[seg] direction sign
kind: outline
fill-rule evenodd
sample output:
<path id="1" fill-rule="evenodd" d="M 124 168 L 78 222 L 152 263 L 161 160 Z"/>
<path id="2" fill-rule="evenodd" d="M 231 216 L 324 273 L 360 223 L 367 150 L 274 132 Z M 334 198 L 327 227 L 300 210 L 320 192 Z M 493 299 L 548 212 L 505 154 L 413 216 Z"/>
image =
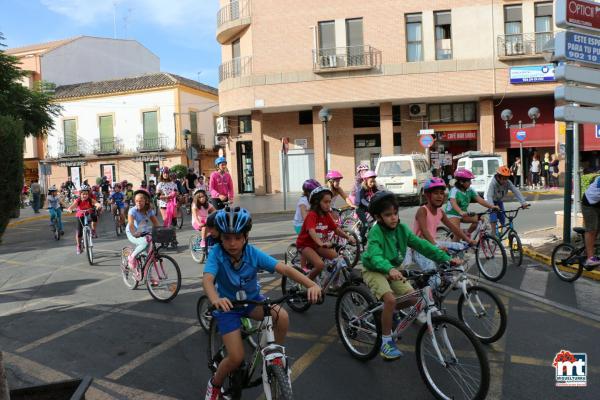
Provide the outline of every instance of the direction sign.
<path id="1" fill-rule="evenodd" d="M 434 129 L 422 129 L 419 131 L 419 135 L 434 135 L 435 133 Z"/>
<path id="2" fill-rule="evenodd" d="M 571 31 L 563 31 L 557 33 L 555 37 L 555 54 L 556 60 L 565 60 L 576 61 L 580 63 L 584 63 L 591 64 L 595 66 L 600 66 L 600 36 L 583 34 Z"/>
<path id="3" fill-rule="evenodd" d="M 524 130 L 520 130 L 516 132 L 516 138 L 519 142 L 523 142 L 526 138 L 526 131 Z"/>
<path id="4" fill-rule="evenodd" d="M 585 84 L 594 85 L 600 85 L 600 71 L 596 69 L 577 66 L 563 63 L 557 66 L 555 72 L 555 76 L 557 81 L 572 81 Z"/>
<path id="5" fill-rule="evenodd" d="M 424 135 L 420 137 L 419 141 L 422 147 L 427 148 L 431 147 L 434 141 L 433 137 L 430 135 Z"/>
<path id="6" fill-rule="evenodd" d="M 555 4 L 556 24 L 559 27 L 563 28 L 572 27 L 576 28 L 600 31 L 600 4 L 591 0 L 557 0 Z"/>
<path id="7" fill-rule="evenodd" d="M 564 106 L 555 107 L 554 112 L 554 116 L 555 120 L 562 121 L 568 121 L 572 122 L 583 123 L 600 124 L 600 109 L 592 108 L 577 107 L 575 106 L 568 105 Z"/>
<path id="8" fill-rule="evenodd" d="M 594 106 L 596 105 L 600 105 L 600 91 L 596 89 L 574 86 L 563 85 L 555 88 L 555 100 L 560 101 L 571 102 Z"/>

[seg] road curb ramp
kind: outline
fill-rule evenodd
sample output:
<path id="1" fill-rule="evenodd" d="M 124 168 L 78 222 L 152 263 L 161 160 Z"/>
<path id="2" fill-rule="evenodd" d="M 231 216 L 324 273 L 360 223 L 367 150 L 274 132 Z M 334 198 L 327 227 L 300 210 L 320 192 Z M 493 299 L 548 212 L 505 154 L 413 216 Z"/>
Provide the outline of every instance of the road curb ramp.
<path id="1" fill-rule="evenodd" d="M 534 259 L 551 268 L 551 256 L 542 253 L 537 251 L 531 247 L 527 246 L 523 246 L 523 253 L 529 257 Z M 591 271 L 584 270 L 582 275 L 585 277 L 596 281 L 600 281 L 600 271 L 595 270 Z"/>

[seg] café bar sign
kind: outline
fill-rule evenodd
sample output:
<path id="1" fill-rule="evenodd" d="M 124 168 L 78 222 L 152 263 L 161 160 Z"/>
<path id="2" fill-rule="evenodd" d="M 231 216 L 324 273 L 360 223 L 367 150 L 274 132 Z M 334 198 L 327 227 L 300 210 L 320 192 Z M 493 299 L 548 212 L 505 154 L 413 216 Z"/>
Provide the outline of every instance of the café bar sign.
<path id="1" fill-rule="evenodd" d="M 477 140 L 477 130 L 463 130 L 461 131 L 449 131 L 439 132 L 439 140 L 444 141 L 452 141 L 473 140 Z"/>

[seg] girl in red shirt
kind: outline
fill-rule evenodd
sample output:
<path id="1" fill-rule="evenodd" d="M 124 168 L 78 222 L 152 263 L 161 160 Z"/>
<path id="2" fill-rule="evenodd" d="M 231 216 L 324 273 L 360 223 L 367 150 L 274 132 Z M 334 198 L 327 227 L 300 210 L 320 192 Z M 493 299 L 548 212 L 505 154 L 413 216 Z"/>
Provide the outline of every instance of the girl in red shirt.
<path id="1" fill-rule="evenodd" d="M 332 244 L 329 240 L 331 232 L 346 239 L 354 244 L 354 239 L 340 229 L 340 228 L 334 221 L 331 214 L 332 191 L 327 187 L 318 187 L 311 192 L 309 199 L 311 208 L 305 219 L 296 242 L 297 247 L 301 254 L 313 267 L 308 276 L 312 280 L 320 274 L 324 267 L 324 263 L 322 258 L 333 259 L 337 256 L 336 250 L 332 248 Z"/>

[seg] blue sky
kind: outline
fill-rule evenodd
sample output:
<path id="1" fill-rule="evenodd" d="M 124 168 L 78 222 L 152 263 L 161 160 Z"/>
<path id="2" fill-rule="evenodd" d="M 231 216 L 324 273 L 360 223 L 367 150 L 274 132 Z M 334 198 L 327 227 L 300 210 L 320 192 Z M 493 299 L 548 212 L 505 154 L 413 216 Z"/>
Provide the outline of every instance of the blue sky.
<path id="1" fill-rule="evenodd" d="M 4 43 L 9 47 L 16 47 L 82 35 L 105 37 L 113 37 L 114 25 L 116 25 L 117 38 L 136 39 L 160 58 L 162 71 L 174 73 L 217 87 L 218 81 L 218 66 L 220 62 L 220 49 L 215 37 L 218 0 L 20 0 L 0 0 L 0 30 L 5 38 Z M 113 8 L 116 9 L 116 24 L 113 23 Z"/>

